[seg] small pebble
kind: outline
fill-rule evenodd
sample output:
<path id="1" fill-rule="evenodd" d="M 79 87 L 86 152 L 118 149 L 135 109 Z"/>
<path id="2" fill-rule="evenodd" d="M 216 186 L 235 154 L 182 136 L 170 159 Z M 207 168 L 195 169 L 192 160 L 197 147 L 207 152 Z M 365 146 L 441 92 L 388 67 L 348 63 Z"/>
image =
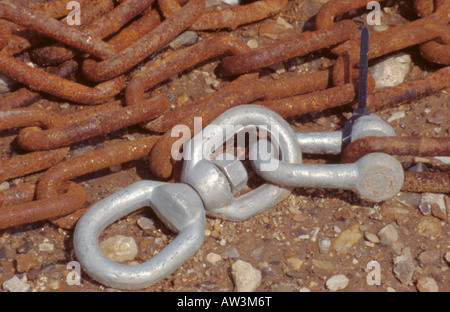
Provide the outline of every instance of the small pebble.
<path id="1" fill-rule="evenodd" d="M 17 272 L 22 273 L 32 269 L 38 268 L 41 266 L 41 262 L 39 261 L 37 253 L 33 251 L 30 251 L 29 253 L 23 254 L 18 255 L 16 259 L 16 268 Z"/>
<path id="2" fill-rule="evenodd" d="M 104 254 L 113 261 L 120 262 L 134 260 L 138 252 L 137 245 L 134 238 L 121 235 L 116 235 L 111 237 L 110 237 L 105 240 L 101 242 L 100 247 Z"/>
<path id="3" fill-rule="evenodd" d="M 420 220 L 418 225 L 417 227 L 417 231 L 419 235 L 432 238 L 436 238 L 441 236 L 442 232 L 442 228 L 441 223 L 439 219 L 431 216 L 423 216 Z"/>
<path id="4" fill-rule="evenodd" d="M 365 232 L 365 238 L 369 241 L 373 243 L 377 243 L 376 244 L 380 243 L 380 241 L 379 237 L 375 234 L 369 232 Z"/>
<path id="5" fill-rule="evenodd" d="M 229 257 L 228 258 L 234 259 L 238 259 L 240 256 L 240 255 L 237 249 L 233 247 L 230 247 L 225 250 L 225 254 Z"/>
<path id="6" fill-rule="evenodd" d="M 417 289 L 421 292 L 438 292 L 439 290 L 438 286 L 436 282 L 433 278 L 429 277 L 421 277 L 417 282 L 416 287 L 417 285 Z"/>
<path id="7" fill-rule="evenodd" d="M 215 265 L 216 264 L 223 259 L 222 258 L 220 255 L 219 255 L 215 253 L 210 252 L 212 253 L 208 253 L 206 257 L 206 260 L 211 263 Z"/>
<path id="8" fill-rule="evenodd" d="M 0 191 L 6 190 L 10 188 L 10 184 L 6 181 L 5 181 L 1 183 L 0 184 Z"/>
<path id="9" fill-rule="evenodd" d="M 26 292 L 30 291 L 31 286 L 27 284 L 26 281 L 19 279 L 19 278 L 16 274 L 14 277 L 10 279 L 3 282 L 3 289 L 10 292 Z"/>
<path id="10" fill-rule="evenodd" d="M 450 266 L 450 251 L 447 251 L 444 256 L 445 259 Z"/>
<path id="11" fill-rule="evenodd" d="M 388 119 L 387 118 L 387 122 L 391 122 L 405 117 L 406 115 L 404 111 L 400 111 L 392 113 Z"/>
<path id="12" fill-rule="evenodd" d="M 328 253 L 331 243 L 331 241 L 327 238 L 325 238 L 319 241 L 319 247 L 320 253 L 324 254 Z"/>
<path id="13" fill-rule="evenodd" d="M 412 278 L 415 268 L 411 252 L 409 247 L 403 249 L 401 255 L 394 258 L 394 268 L 393 270 L 397 279 L 404 284 L 407 285 L 411 282 Z"/>
<path id="14" fill-rule="evenodd" d="M 326 281 L 326 288 L 331 291 L 335 291 L 344 289 L 348 286 L 349 280 L 346 276 L 342 274 L 338 274 L 333 276 Z"/>
<path id="15" fill-rule="evenodd" d="M 178 36 L 169 43 L 169 45 L 173 50 L 178 49 L 182 47 L 186 47 L 195 44 L 198 40 L 198 36 L 197 32 L 193 31 L 185 31 Z"/>
<path id="16" fill-rule="evenodd" d="M 433 158 L 445 164 L 449 165 L 450 163 L 450 157 L 448 156 L 437 156 Z"/>
<path id="17" fill-rule="evenodd" d="M 420 265 L 424 266 L 427 265 L 431 265 L 438 264 L 440 259 L 439 251 L 437 250 L 425 250 L 419 255 L 417 259 L 420 264 Z"/>
<path id="18" fill-rule="evenodd" d="M 442 220 L 447 220 L 447 214 L 444 196 L 444 194 L 428 193 L 423 193 L 421 200 L 418 206 L 421 211 L 425 215 L 432 213 L 436 217 Z"/>
<path id="19" fill-rule="evenodd" d="M 43 244 L 39 244 L 39 251 L 53 251 L 54 249 L 54 245 L 50 243 L 41 243 Z"/>
<path id="20" fill-rule="evenodd" d="M 109 167 L 111 173 L 116 173 L 121 171 L 122 169 L 122 168 L 121 164 L 116 164 Z"/>
<path id="21" fill-rule="evenodd" d="M 0 261 L 5 261 L 7 260 L 6 249 L 7 248 L 3 247 L 1 248 L 0 249 Z"/>
<path id="22" fill-rule="evenodd" d="M 143 230 L 153 230 L 155 229 L 155 225 L 153 220 L 145 217 L 139 217 L 137 221 L 138 226 Z"/>
<path id="23" fill-rule="evenodd" d="M 256 290 L 259 286 L 261 282 L 262 275 L 260 271 L 256 269 L 249 263 L 242 260 L 239 260 L 232 264 L 231 273 L 234 281 L 235 287 L 235 292 L 252 292 Z"/>
<path id="24" fill-rule="evenodd" d="M 251 39 L 247 41 L 247 47 L 248 45 L 251 49 L 255 49 L 258 48 L 259 44 L 258 46 L 258 43 L 256 39 Z"/>
<path id="25" fill-rule="evenodd" d="M 356 224 L 341 232 L 336 239 L 332 242 L 331 247 L 337 252 L 341 254 L 345 254 L 349 252 L 352 247 L 362 238 L 362 235 L 359 230 L 359 224 Z"/>
<path id="26" fill-rule="evenodd" d="M 398 254 L 400 254 L 402 247 L 403 249 L 403 245 L 399 240 L 399 233 L 397 225 L 395 222 L 389 224 L 384 227 L 378 232 L 378 236 L 380 239 L 380 243 L 383 245 L 389 246 Z"/>
<path id="27" fill-rule="evenodd" d="M 296 257 L 291 257 L 286 260 L 287 268 L 295 271 L 300 272 L 301 267 L 303 263 L 304 262 L 300 259 Z"/>
<path id="28" fill-rule="evenodd" d="M 383 58 L 376 64 L 370 67 L 369 70 L 375 80 L 375 84 L 376 88 L 384 88 L 393 87 L 403 83 L 406 76 L 409 72 L 411 67 L 412 60 L 410 55 L 403 52 L 399 52 L 392 56 L 388 56 Z"/>

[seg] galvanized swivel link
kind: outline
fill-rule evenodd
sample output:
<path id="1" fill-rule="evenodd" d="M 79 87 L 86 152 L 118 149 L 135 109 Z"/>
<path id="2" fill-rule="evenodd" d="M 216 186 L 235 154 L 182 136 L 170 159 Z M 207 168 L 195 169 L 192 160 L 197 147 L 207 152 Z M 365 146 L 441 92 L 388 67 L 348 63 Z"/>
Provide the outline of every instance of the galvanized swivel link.
<path id="1" fill-rule="evenodd" d="M 180 183 L 172 184 L 154 181 L 140 181 L 94 204 L 78 221 L 74 236 L 74 248 L 78 259 L 87 273 L 96 280 L 111 287 L 134 290 L 150 286 L 168 276 L 197 251 L 204 241 L 205 220 L 206 214 L 232 220 L 245 220 L 264 210 L 274 206 L 286 198 L 296 186 L 308 186 L 353 189 L 364 199 L 379 201 L 394 195 L 400 189 L 403 179 L 402 166 L 393 157 L 380 153 L 370 154 L 353 164 L 337 165 L 302 165 L 302 151 L 339 154 L 342 141 L 342 132 L 308 133 L 295 133 L 282 117 L 269 109 L 256 105 L 242 105 L 226 111 L 201 132 L 194 136 L 183 150 L 184 160 Z M 152 259 L 138 265 L 127 265 L 114 262 L 103 254 L 98 244 L 98 236 L 108 225 L 132 212 L 146 206 L 151 206 L 161 221 L 179 235 Z M 241 159 L 232 153 L 217 153 L 226 144 L 244 132 L 251 137 L 257 133 L 255 141 L 249 139 L 250 159 L 256 172 L 268 182 L 242 195 L 238 195 L 247 184 L 248 176 Z M 352 134 L 356 139 L 368 135 L 391 136 L 396 133 L 376 115 L 367 115 L 358 120 L 354 125 Z M 269 155 L 260 153 L 269 146 L 274 147 Z M 264 170 L 264 165 L 271 164 L 276 162 Z"/>

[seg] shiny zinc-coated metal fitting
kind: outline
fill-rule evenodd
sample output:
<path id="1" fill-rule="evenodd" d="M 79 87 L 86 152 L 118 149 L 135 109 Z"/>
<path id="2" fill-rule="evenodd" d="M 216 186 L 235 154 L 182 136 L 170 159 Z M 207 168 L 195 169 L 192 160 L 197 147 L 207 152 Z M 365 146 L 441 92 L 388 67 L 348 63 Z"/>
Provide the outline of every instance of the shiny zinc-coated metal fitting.
<path id="1" fill-rule="evenodd" d="M 297 139 L 303 154 L 326 154 L 337 155 L 342 152 L 342 141 L 343 131 L 326 131 L 324 132 L 296 132 Z M 396 136 L 394 129 L 390 125 L 375 114 L 369 114 L 358 118 L 354 123 L 351 134 L 351 142 L 364 137 L 373 136 Z"/>
<path id="2" fill-rule="evenodd" d="M 380 202 L 388 199 L 396 195 L 400 190 L 403 184 L 404 178 L 404 173 L 401 164 L 393 157 L 389 155 L 381 153 L 373 153 L 365 156 L 354 163 L 348 164 L 292 164 L 280 161 L 276 170 L 262 170 L 262 166 L 265 162 L 260 157 L 250 160 L 254 169 L 260 176 L 266 180 L 277 184 L 295 187 L 318 187 L 323 188 L 352 190 L 362 199 L 372 202 Z M 255 145 L 252 146 L 253 154 L 261 154 Z"/>
<path id="3" fill-rule="evenodd" d="M 146 288 L 158 282 L 172 273 L 198 250 L 204 242 L 205 228 L 205 212 L 201 200 L 195 191 L 188 185 L 179 183 L 174 184 L 152 181 L 140 181 L 111 195 L 97 203 L 85 212 L 78 222 L 74 233 L 74 247 L 77 259 L 89 276 L 101 283 L 110 287 L 131 290 Z M 110 224 L 132 212 L 146 206 L 150 206 L 165 225 L 178 234 L 170 243 L 151 259 L 137 265 L 128 265 L 115 262 L 109 259 L 101 250 L 98 243 L 98 238 L 101 232 Z"/>
<path id="4" fill-rule="evenodd" d="M 286 198 L 292 191 L 292 187 L 276 185 L 270 183 L 266 183 L 251 191 L 238 197 L 233 196 L 232 188 L 226 175 L 210 158 L 213 151 L 203 150 L 208 146 L 220 146 L 242 131 L 253 131 L 257 128 L 264 129 L 270 134 L 273 140 L 277 135 L 282 160 L 288 163 L 301 163 L 302 155 L 295 134 L 287 122 L 280 116 L 271 110 L 257 105 L 242 105 L 228 110 L 213 121 L 207 134 L 199 133 L 187 144 L 184 154 L 190 156 L 184 163 L 181 175 L 181 181 L 190 185 L 196 190 L 202 199 L 207 213 L 211 215 L 237 221 L 245 220 L 262 211 L 275 205 Z M 231 127 L 233 131 L 226 131 Z"/>

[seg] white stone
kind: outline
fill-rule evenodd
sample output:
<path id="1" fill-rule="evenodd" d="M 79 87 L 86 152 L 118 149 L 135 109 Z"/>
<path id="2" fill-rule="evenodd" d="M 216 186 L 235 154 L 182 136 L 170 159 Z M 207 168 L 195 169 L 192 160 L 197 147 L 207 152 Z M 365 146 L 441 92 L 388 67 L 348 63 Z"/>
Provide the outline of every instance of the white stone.
<path id="1" fill-rule="evenodd" d="M 101 242 L 100 247 L 104 254 L 113 261 L 120 262 L 134 260 L 138 252 L 137 245 L 134 238 L 121 235 L 115 235 Z"/>
<path id="2" fill-rule="evenodd" d="M 415 268 L 413 260 L 410 249 L 409 247 L 402 249 L 402 253 L 401 255 L 394 258 L 394 268 L 393 270 L 397 279 L 407 286 L 412 279 L 412 277 L 415 270 Z"/>
<path id="3" fill-rule="evenodd" d="M 240 4 L 240 0 L 221 0 L 221 2 L 225 3 L 231 6 L 238 6 Z"/>
<path id="4" fill-rule="evenodd" d="M 438 286 L 436 282 L 433 278 L 429 277 L 421 277 L 418 281 L 416 286 L 420 292 L 438 292 L 439 290 Z"/>
<path id="5" fill-rule="evenodd" d="M 252 292 L 256 290 L 260 285 L 262 276 L 260 271 L 254 268 L 250 263 L 240 260 L 239 260 L 232 264 L 232 269 L 231 273 L 235 284 L 235 292 Z"/>
<path id="6" fill-rule="evenodd" d="M 27 292 L 29 291 L 31 287 L 26 282 L 26 281 L 19 279 L 19 277 L 15 275 L 14 277 L 10 279 L 3 282 L 3 289 L 10 292 Z"/>
<path id="7" fill-rule="evenodd" d="M 0 191 L 6 190 L 10 188 L 10 184 L 6 181 L 5 181 L 1 183 L 0 184 Z"/>
<path id="8" fill-rule="evenodd" d="M 319 241 L 319 247 L 320 253 L 325 254 L 328 252 L 331 245 L 331 243 L 330 239 L 326 238 L 325 238 Z"/>
<path id="9" fill-rule="evenodd" d="M 223 259 L 222 258 L 219 254 L 214 253 L 210 252 L 212 253 L 208 253 L 206 257 L 206 260 L 211 263 L 215 265 L 216 264 Z"/>
<path id="10" fill-rule="evenodd" d="M 444 256 L 445 259 L 450 266 L 450 251 L 447 251 Z"/>
<path id="11" fill-rule="evenodd" d="M 248 46 L 252 49 L 254 49 L 258 47 L 259 46 L 257 40 L 253 39 L 251 39 L 247 41 L 247 46 Z"/>
<path id="12" fill-rule="evenodd" d="M 389 56 L 381 59 L 381 61 L 369 68 L 369 71 L 375 80 L 375 88 L 387 88 L 396 86 L 402 83 L 409 72 L 411 67 L 412 60 L 410 55 L 403 52 L 399 52 L 393 56 Z"/>
<path id="13" fill-rule="evenodd" d="M 449 163 L 450 165 L 450 157 L 446 156 L 438 156 L 434 157 L 434 158 L 443 163 L 448 165 Z"/>
<path id="14" fill-rule="evenodd" d="M 53 251 L 54 247 L 54 245 L 50 243 L 41 243 L 43 244 L 39 244 L 39 251 Z"/>
<path id="15" fill-rule="evenodd" d="M 331 291 L 335 291 L 344 289 L 348 286 L 349 280 L 346 276 L 342 274 L 338 274 L 333 276 L 327 280 L 326 285 L 327 289 L 328 289 Z"/>
<path id="16" fill-rule="evenodd" d="M 389 122 L 389 123 L 396 120 L 404 118 L 406 115 L 404 111 L 400 111 L 392 113 L 388 119 L 387 118 L 387 122 Z"/>
<path id="17" fill-rule="evenodd" d="M 142 229 L 145 230 L 151 230 L 155 229 L 154 221 L 151 219 L 144 217 L 139 217 L 137 221 L 138 226 Z"/>

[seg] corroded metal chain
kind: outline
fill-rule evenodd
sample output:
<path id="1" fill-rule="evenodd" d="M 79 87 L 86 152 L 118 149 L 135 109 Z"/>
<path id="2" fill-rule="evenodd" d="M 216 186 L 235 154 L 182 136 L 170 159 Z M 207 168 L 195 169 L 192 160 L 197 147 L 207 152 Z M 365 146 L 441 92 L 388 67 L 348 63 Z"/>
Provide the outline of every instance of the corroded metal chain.
<path id="1" fill-rule="evenodd" d="M 174 38 L 186 30 L 197 31 L 231 29 L 276 15 L 286 8 L 288 0 L 261 0 L 245 5 L 219 10 L 206 10 L 204 0 L 126 0 L 115 2 L 110 0 L 78 1 L 86 13 L 80 26 L 70 26 L 63 20 L 68 13 L 65 0 L 54 0 L 30 8 L 7 2 L 0 2 L 0 72 L 20 84 L 20 88 L 0 99 L 0 131 L 19 129 L 16 140 L 23 154 L 0 162 L 0 182 L 42 171 L 39 182 L 35 185 L 23 185 L 0 192 L 0 229 L 47 219 L 64 228 L 72 228 L 86 211 L 87 190 L 73 181 L 77 177 L 115 165 L 148 156 L 150 172 L 159 179 L 171 179 L 178 182 L 173 169 L 181 164 L 175 156 L 182 151 L 173 149 L 175 142 L 196 150 L 187 138 L 173 137 L 172 132 L 179 125 L 184 125 L 191 138 L 197 136 L 195 118 L 202 118 L 203 129 L 211 124 L 223 126 L 224 116 L 244 122 L 244 115 L 238 106 L 253 104 L 258 116 L 266 114 L 281 124 L 285 118 L 342 106 L 355 106 L 358 96 L 357 87 L 361 40 L 358 35 L 358 25 L 352 20 L 334 20 L 350 11 L 366 7 L 368 0 L 327 1 L 317 13 L 314 29 L 252 49 L 240 39 L 227 35 L 212 36 L 191 46 L 166 53 L 161 53 Z M 303 134 L 297 137 L 285 129 L 283 169 L 275 174 L 260 174 L 273 184 L 260 190 L 258 194 L 271 194 L 272 198 L 263 203 L 253 198 L 233 201 L 227 190 L 221 189 L 229 201 L 219 202 L 204 189 L 211 174 L 229 183 L 219 172 L 226 172 L 223 163 L 202 165 L 195 161 L 186 162 L 181 175 L 182 186 L 158 182 L 141 184 L 149 193 L 143 194 L 139 204 L 149 203 L 175 231 L 199 238 L 189 251 L 183 248 L 186 258 L 201 245 L 205 211 L 210 214 L 224 216 L 224 211 L 235 213 L 229 219 L 242 220 L 282 200 L 292 187 L 316 185 L 332 187 L 320 179 L 332 176 L 333 170 L 302 165 L 300 152 L 323 150 L 339 153 L 342 133 L 326 133 L 326 143 L 319 140 L 324 134 Z M 449 26 L 450 0 L 414 0 L 417 19 L 371 35 L 368 57 L 371 61 L 396 51 L 416 46 L 424 60 L 437 65 L 436 70 L 419 79 L 376 91 L 373 77 L 368 77 L 367 106 L 373 112 L 435 93 L 450 85 Z M 376 154 L 428 156 L 450 156 L 449 138 L 401 137 L 382 135 L 356 139 L 343 150 L 337 169 L 347 173 L 346 187 L 361 195 L 366 193 L 356 186 L 363 177 L 357 164 L 368 163 L 366 156 Z M 212 60 L 217 64 L 215 71 L 230 82 L 217 91 L 170 110 L 167 95 L 150 90 L 171 77 Z M 264 68 L 319 51 L 327 51 L 333 60 L 333 65 L 320 71 L 268 80 L 259 75 Z M 134 125 L 141 125 L 149 136 L 100 149 L 67 159 L 70 148 L 81 141 Z M 403 190 L 422 192 L 450 192 L 449 172 L 420 173 L 404 172 Z M 32 103 L 50 96 L 84 108 L 76 112 L 62 115 L 57 111 L 38 108 Z M 175 200 L 175 211 L 159 210 L 161 198 L 180 189 L 189 194 L 194 210 Z M 145 279 L 129 284 L 107 280 L 103 282 L 127 288 L 134 288 L 153 283 L 170 273 L 180 262 L 175 262 L 163 274 L 145 275 Z M 192 217 L 196 226 L 181 222 L 171 213 Z M 284 171 L 296 172 L 298 178 L 288 181 L 281 179 Z M 316 172 L 316 180 L 304 181 L 302 174 Z M 22 60 L 26 53 L 35 64 L 33 68 Z M 78 238 L 78 248 L 82 248 L 89 238 Z M 243 179 L 230 186 L 235 190 L 247 180 Z M 153 263 L 144 269 L 151 271 L 161 263 Z M 392 179 L 393 191 L 398 191 L 397 179 Z M 103 281 L 97 269 L 89 272 Z M 304 142 L 322 142 L 313 148 Z M 393 162 L 392 168 L 398 168 L 395 158 L 388 156 Z M 264 163 L 253 162 L 254 170 Z M 251 207 L 251 211 L 242 210 L 243 205 Z M 118 268 L 107 266 L 113 273 Z M 389 176 L 389 170 L 380 175 Z"/>

